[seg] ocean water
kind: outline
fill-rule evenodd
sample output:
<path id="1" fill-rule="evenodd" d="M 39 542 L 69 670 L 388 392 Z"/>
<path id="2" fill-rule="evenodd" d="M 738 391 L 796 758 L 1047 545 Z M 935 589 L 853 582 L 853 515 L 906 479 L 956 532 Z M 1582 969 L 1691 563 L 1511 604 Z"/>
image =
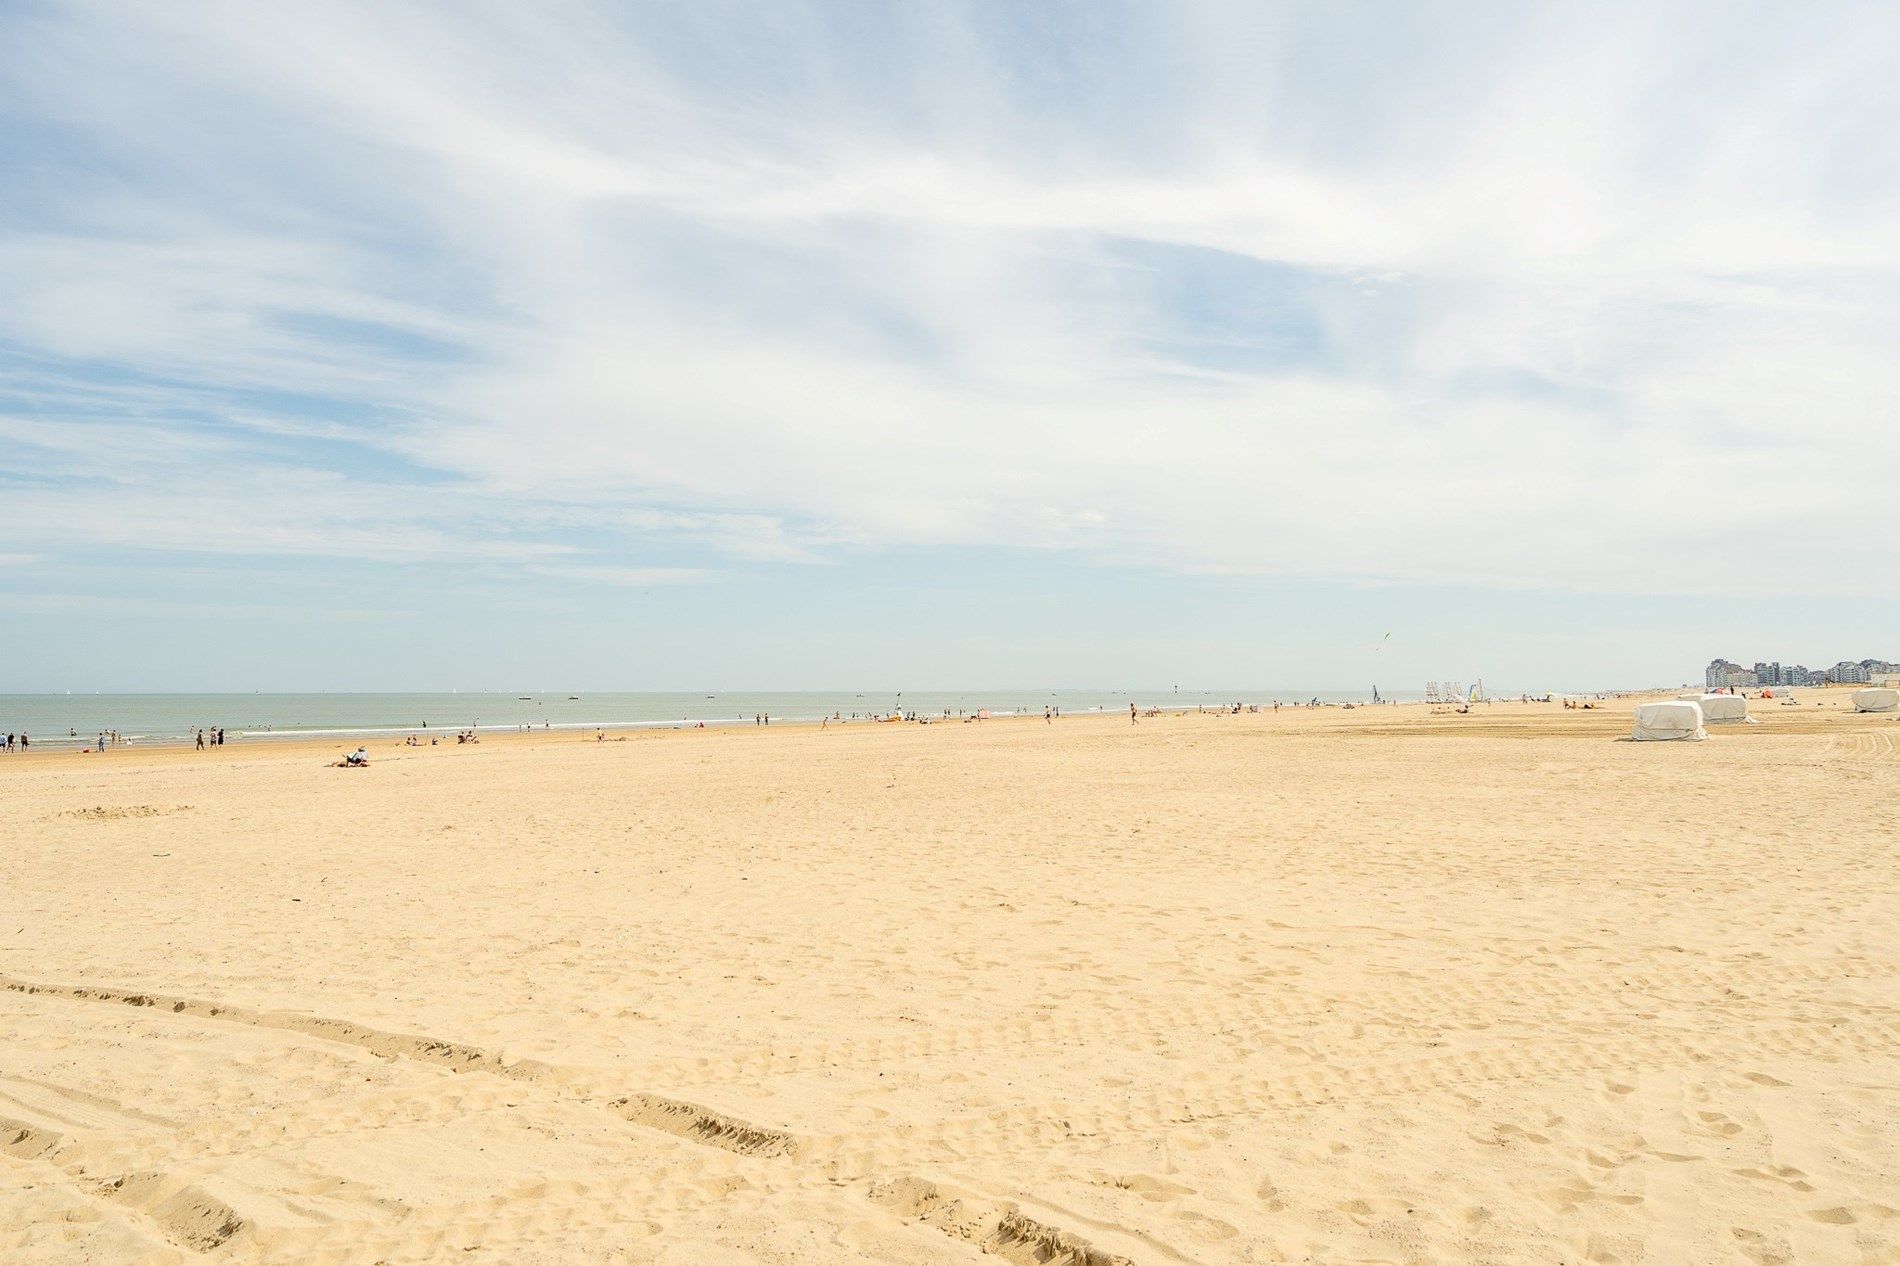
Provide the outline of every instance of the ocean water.
<path id="1" fill-rule="evenodd" d="M 829 716 L 864 719 L 896 712 L 955 716 L 987 709 L 998 715 L 1040 715 L 1047 705 L 1066 713 L 1125 712 L 1129 706 L 1193 709 L 1231 703 L 1347 702 L 1369 699 L 1371 692 L 1226 690 L 1037 690 L 766 692 L 669 692 L 198 694 L 102 694 L 0 695 L 0 734 L 26 732 L 36 746 L 88 746 L 103 730 L 113 730 L 135 743 L 187 742 L 196 728 L 224 727 L 229 741 L 305 737 L 369 737 L 436 730 L 615 729 L 751 724 L 755 715 L 768 714 L 774 722 L 815 722 Z"/>

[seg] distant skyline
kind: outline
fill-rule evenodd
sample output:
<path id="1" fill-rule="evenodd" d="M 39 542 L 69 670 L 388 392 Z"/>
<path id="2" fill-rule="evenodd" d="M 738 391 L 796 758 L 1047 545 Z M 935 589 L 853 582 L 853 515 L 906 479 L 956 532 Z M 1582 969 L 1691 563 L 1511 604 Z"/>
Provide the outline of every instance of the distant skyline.
<path id="1" fill-rule="evenodd" d="M 1895 650 L 1900 346 L 1900 8 L 1846 5 L 782 5 L 22 3 L 0 17 L 0 690 L 701 689 L 1222 686 L 1397 690 L 1478 677 L 1509 691 L 1694 682 L 1714 645 Z"/>

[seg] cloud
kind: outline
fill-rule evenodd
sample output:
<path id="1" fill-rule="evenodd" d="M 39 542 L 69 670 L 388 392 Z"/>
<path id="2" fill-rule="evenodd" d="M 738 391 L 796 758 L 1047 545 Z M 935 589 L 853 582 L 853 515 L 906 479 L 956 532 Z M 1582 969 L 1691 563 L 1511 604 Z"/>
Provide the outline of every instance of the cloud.
<path id="1" fill-rule="evenodd" d="M 265 618 L 303 622 L 351 622 L 372 623 L 387 620 L 393 614 L 413 614 L 330 606 L 286 606 L 279 604 L 211 603 L 199 601 L 174 601 L 114 595 L 59 593 L 8 593 L 0 598 L 8 614 L 49 616 L 59 618 L 107 616 L 123 618 L 178 619 L 197 621 Z"/>
<path id="2" fill-rule="evenodd" d="M 700 583 L 713 578 L 714 574 L 704 569 L 665 567 L 631 567 L 588 565 L 534 565 L 529 569 L 538 574 L 576 581 L 634 588 L 668 585 Z"/>
<path id="3" fill-rule="evenodd" d="M 64 541 L 234 553 L 321 553 L 391 562 L 462 556 L 599 585 L 704 575 L 722 559 L 800 565 L 894 547 L 1010 547 L 1164 569 L 1596 590 L 1718 589 L 1739 573 L 1792 592 L 1853 593 L 1884 560 L 1886 501 L 1900 471 L 1892 339 L 1900 314 L 1894 82 L 1883 64 L 1900 19 L 1873 7 L 1816 20 L 1788 11 L 1470 9 L 1418 18 L 1333 9 L 1054 7 L 1035 22 L 959 7 L 850 22 L 829 5 L 560 10 L 132 5 L 65 8 L 6 20 L 39 180 L 0 249 L 6 470 Z M 697 552 L 692 566 L 649 566 L 656 547 Z"/>

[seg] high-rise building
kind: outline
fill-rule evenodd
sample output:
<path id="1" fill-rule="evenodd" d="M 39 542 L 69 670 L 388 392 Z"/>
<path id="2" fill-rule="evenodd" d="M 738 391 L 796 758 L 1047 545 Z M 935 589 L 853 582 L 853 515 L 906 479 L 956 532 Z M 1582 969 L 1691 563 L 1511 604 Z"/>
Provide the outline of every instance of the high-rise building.
<path id="1" fill-rule="evenodd" d="M 1850 661 L 1841 661 L 1827 673 L 1829 680 L 1838 683 L 1864 684 L 1870 680 L 1870 670 L 1861 663 Z"/>
<path id="2" fill-rule="evenodd" d="M 1734 675 L 1747 672 L 1740 665 L 1721 658 L 1712 660 L 1705 671 L 1705 685 L 1711 689 L 1725 688 L 1735 684 L 1731 679 Z"/>
<path id="3" fill-rule="evenodd" d="M 1756 684 L 1763 686 L 1774 686 L 1784 684 L 1782 680 L 1782 670 L 1779 662 L 1765 662 L 1757 661 L 1754 666 L 1754 672 L 1756 679 Z"/>

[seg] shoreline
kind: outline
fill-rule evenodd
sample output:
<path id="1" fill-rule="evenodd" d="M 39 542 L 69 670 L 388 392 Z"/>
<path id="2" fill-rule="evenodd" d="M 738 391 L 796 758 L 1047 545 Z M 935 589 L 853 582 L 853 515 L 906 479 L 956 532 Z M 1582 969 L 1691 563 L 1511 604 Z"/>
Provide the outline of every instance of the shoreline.
<path id="1" fill-rule="evenodd" d="M 371 764 L 454 751 L 567 749 L 701 737 L 777 736 L 822 731 L 856 734 L 925 731 L 978 731 L 992 727 L 1043 727 L 1042 715 L 993 712 L 989 718 L 860 719 L 826 723 L 823 719 L 775 719 L 763 726 L 748 722 L 639 722 L 614 725 L 558 724 L 527 729 L 511 726 L 481 727 L 475 742 L 457 743 L 454 731 L 426 728 L 234 734 L 223 747 L 196 748 L 189 740 L 148 740 L 91 751 L 67 739 L 59 744 L 37 741 L 28 750 L 0 754 L 0 779 L 11 769 L 139 767 L 190 762 L 212 767 L 258 758 L 338 757 L 361 745 L 369 749 Z M 1533 737 L 1589 733 L 1612 739 L 1627 737 L 1633 707 L 1643 701 L 1676 697 L 1678 691 L 1660 690 L 1617 695 L 1590 708 L 1565 709 L 1560 701 L 1484 700 L 1459 713 L 1457 704 L 1387 701 L 1377 704 L 1261 707 L 1256 711 L 1184 706 L 1141 711 L 1142 724 L 1202 721 L 1270 732 L 1389 736 Z M 1851 687 L 1806 693 L 1825 696 L 1789 709 L 1752 700 L 1759 726 L 1710 726 L 1711 735 L 1813 734 L 1851 723 Z M 1053 725 L 1127 730 L 1126 713 L 1089 711 L 1061 714 Z M 1891 719 L 1869 714 L 1865 725 Z M 414 746 L 405 741 L 412 733 L 422 740 Z"/>
<path id="2" fill-rule="evenodd" d="M 343 726 L 294 729 L 225 729 L 229 738 L 245 744 L 343 740 L 380 740 L 395 736 L 428 738 L 473 733 L 487 738 L 509 735 L 604 732 L 624 733 L 706 729 L 721 730 L 791 726 L 921 724 L 926 725 L 1003 720 L 1043 720 L 1043 715 L 1030 709 L 984 709 L 904 715 L 874 714 L 773 716 L 764 726 L 747 717 L 715 717 L 656 720 L 568 721 L 535 723 L 477 723 L 461 726 Z M 1345 701 L 1322 700 L 1316 705 L 1282 702 L 1281 710 L 1343 709 L 1455 705 L 1415 700 Z M 138 748 L 195 748 L 194 736 L 134 735 L 110 748 L 116 753 Z M 1186 715 L 1230 712 L 1232 707 L 1202 704 L 1141 705 L 1141 714 Z M 94 745 L 94 737 L 72 734 L 34 740 L 35 749 L 73 751 Z M 1057 713 L 1060 719 L 1112 718 L 1126 715 L 1125 711 L 1103 707 L 1086 707 Z M 1241 703 L 1242 712 L 1272 712 L 1273 704 Z M 1519 700 L 1478 701 L 1485 704 Z"/>
<path id="3" fill-rule="evenodd" d="M 246 741 L 292 738 L 375 738 L 414 733 L 504 733 L 522 729 L 617 730 L 744 726 L 764 714 L 776 722 L 871 721 L 897 716 L 956 720 L 987 712 L 993 717 L 1038 716 L 1051 707 L 1069 716 L 1121 714 L 1130 706 L 1186 711 L 1230 706 L 1383 705 L 1433 702 L 1404 692 L 1374 701 L 1360 691 L 1232 690 L 997 690 L 885 692 L 775 692 L 690 695 L 679 692 L 610 692 L 562 697 L 409 693 L 337 694 L 186 694 L 0 695 L 0 732 L 29 732 L 45 747 L 91 747 L 100 734 L 116 734 L 134 743 L 192 743 L 196 733 L 217 730 Z M 1499 693 L 1493 698 L 1518 699 L 1520 693 Z"/>
<path id="4" fill-rule="evenodd" d="M 101 732 L 123 735 L 110 751 L 157 747 L 194 747 L 195 732 L 222 728 L 231 741 L 246 745 L 335 741 L 374 742 L 413 735 L 425 739 L 471 732 L 486 737 L 525 733 L 622 734 L 687 729 L 741 729 L 756 725 L 756 715 L 769 714 L 771 726 L 959 722 L 988 714 L 987 719 L 1040 719 L 1044 701 L 986 706 L 979 702 L 946 704 L 942 696 L 898 714 L 865 709 L 862 696 L 852 698 L 857 710 L 835 706 L 828 712 L 810 710 L 816 697 L 786 692 L 749 714 L 596 717 L 550 716 L 462 722 L 430 716 L 410 725 L 387 721 L 259 722 L 243 725 L 173 727 L 177 721 L 130 717 L 76 727 L 41 716 L 0 716 L 0 731 L 22 731 L 36 736 L 33 752 L 81 751 L 94 747 Z M 1186 702 L 1160 693 L 1144 697 L 1131 692 L 1108 703 L 1099 695 L 1048 702 L 1066 719 L 1122 716 L 1132 701 L 1145 713 L 1188 714 L 1229 709 L 1237 700 L 1244 710 L 1306 710 L 1315 703 L 1321 710 L 1452 708 L 1470 705 L 1468 700 L 1384 697 L 1376 701 L 1339 691 L 1298 698 L 1239 691 Z M 1596 710 L 1614 709 L 1619 702 L 1675 697 L 1697 692 L 1693 686 L 1597 691 L 1552 691 L 1539 695 L 1496 695 L 1475 702 L 1485 707 L 1525 703 L 1558 704 L 1565 700 L 1590 701 Z M 105 699 L 131 701 L 159 700 L 254 699 L 253 694 L 222 696 L 164 695 L 113 695 Z M 429 705 L 427 696 L 361 695 L 386 717 L 392 699 Z M 42 705 L 67 698 L 59 695 L 0 695 L 0 711 L 11 701 Z M 1826 700 L 1855 686 L 1801 687 L 1802 699 Z M 263 696 L 274 701 L 330 700 L 338 696 Z M 620 696 L 636 708 L 662 695 Z"/>

